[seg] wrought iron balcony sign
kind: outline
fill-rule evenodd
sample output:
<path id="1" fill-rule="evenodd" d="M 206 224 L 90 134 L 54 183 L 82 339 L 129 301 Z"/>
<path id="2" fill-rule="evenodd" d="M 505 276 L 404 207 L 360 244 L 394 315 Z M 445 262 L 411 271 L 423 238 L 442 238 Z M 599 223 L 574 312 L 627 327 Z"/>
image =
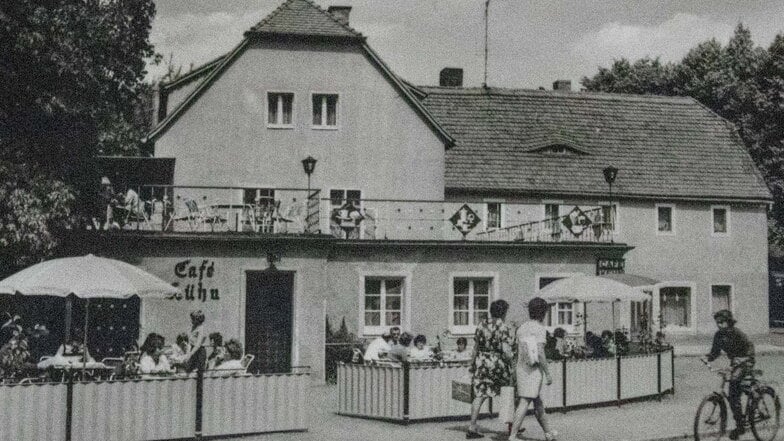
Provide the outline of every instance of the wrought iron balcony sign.
<path id="1" fill-rule="evenodd" d="M 575 237 L 580 237 L 592 224 L 592 222 L 588 216 L 578 207 L 574 207 L 574 209 L 567 215 L 563 218 L 562 223 Z"/>

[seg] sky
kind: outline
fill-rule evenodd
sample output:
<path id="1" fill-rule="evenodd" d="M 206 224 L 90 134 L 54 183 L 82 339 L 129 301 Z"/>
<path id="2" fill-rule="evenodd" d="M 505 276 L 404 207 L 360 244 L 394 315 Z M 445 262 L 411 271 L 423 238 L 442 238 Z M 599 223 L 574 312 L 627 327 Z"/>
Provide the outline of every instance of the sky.
<path id="1" fill-rule="evenodd" d="M 659 57 L 665 61 L 678 61 L 697 43 L 714 38 L 725 44 L 740 21 L 750 29 L 755 43 L 767 47 L 777 33 L 784 31 L 784 1 L 724 0 L 644 0 L 490 0 L 489 15 L 487 85 L 496 87 L 525 88 L 551 87 L 555 79 L 569 79 L 576 89 L 581 77 L 594 75 L 600 66 L 608 66 L 617 58 Z M 477 87 L 483 83 L 484 47 L 484 0 L 316 0 L 325 10 L 329 5 L 352 6 L 350 25 L 367 37 L 368 43 L 399 76 L 417 85 L 437 85 L 439 71 L 445 67 L 464 68 L 464 86 Z M 150 79 L 162 76 L 167 62 L 186 71 L 226 53 L 240 42 L 244 32 L 275 9 L 284 0 L 159 0 L 150 40 L 166 61 L 161 65 L 148 67 Z"/>

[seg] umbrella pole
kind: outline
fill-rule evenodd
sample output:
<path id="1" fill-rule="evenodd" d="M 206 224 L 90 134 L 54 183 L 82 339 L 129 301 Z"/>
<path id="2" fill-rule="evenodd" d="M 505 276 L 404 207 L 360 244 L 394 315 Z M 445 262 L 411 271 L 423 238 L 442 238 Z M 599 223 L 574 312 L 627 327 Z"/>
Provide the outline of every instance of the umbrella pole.
<path id="1" fill-rule="evenodd" d="M 614 347 L 615 345 L 616 357 L 618 354 L 618 350 L 616 338 L 616 332 L 615 311 L 615 307 L 616 301 L 614 301 L 610 304 L 612 304 L 612 336 Z"/>
<path id="2" fill-rule="evenodd" d="M 587 336 L 587 302 L 583 302 L 583 338 L 584 336 L 583 341 L 585 341 L 585 337 Z"/>
<path id="3" fill-rule="evenodd" d="M 87 350 L 89 315 L 89 299 L 86 299 L 85 308 L 84 334 L 83 339 L 84 337 L 83 344 L 83 358 L 82 377 L 83 382 L 85 378 L 85 376 L 87 359 L 88 349 Z"/>
<path id="4" fill-rule="evenodd" d="M 72 319 L 72 313 L 73 301 L 71 296 L 66 297 L 65 314 L 65 328 L 63 345 L 67 344 L 70 338 Z"/>

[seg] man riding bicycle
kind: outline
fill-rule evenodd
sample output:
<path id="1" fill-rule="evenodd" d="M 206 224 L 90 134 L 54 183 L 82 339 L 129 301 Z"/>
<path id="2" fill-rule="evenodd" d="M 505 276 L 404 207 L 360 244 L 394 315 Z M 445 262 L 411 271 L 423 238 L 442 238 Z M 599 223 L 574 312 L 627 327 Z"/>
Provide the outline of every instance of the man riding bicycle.
<path id="1" fill-rule="evenodd" d="M 742 331 L 735 327 L 736 322 L 733 318 L 731 311 L 727 310 L 719 310 L 714 315 L 714 319 L 719 329 L 715 334 L 710 352 L 705 358 L 708 363 L 719 357 L 722 350 L 730 360 L 732 369 L 729 379 L 729 389 L 728 397 L 732 413 L 736 423 L 735 429 L 731 431 L 729 436 L 731 440 L 736 440 L 745 432 L 743 411 L 741 405 L 741 383 L 744 378 L 752 374 L 754 363 L 754 345 Z"/>

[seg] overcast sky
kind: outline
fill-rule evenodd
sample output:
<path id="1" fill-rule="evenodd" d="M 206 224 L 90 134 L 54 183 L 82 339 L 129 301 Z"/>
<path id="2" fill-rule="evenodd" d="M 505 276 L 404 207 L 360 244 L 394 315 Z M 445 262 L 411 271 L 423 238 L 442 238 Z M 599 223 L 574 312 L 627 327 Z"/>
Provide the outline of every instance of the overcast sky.
<path id="1" fill-rule="evenodd" d="M 646 56 L 658 56 L 667 61 L 677 61 L 697 43 L 713 37 L 726 43 L 738 21 L 749 27 L 757 44 L 767 47 L 775 35 L 784 30 L 784 1 L 722 0 L 685 1 L 587 0 L 490 0 L 488 82 L 490 86 L 523 88 L 550 87 L 554 79 L 571 79 L 574 85 L 582 76 L 595 74 L 598 66 L 608 66 L 616 58 L 625 57 L 634 59 Z M 399 76 L 418 85 L 436 85 L 441 67 L 461 67 L 465 70 L 464 85 L 479 86 L 483 80 L 484 26 L 484 0 L 318 0 L 319 6 L 344 5 L 352 6 L 349 24 L 367 37 L 370 44 Z M 159 0 L 151 38 L 156 50 L 167 58 L 173 53 L 174 66 L 197 66 L 227 52 L 241 40 L 243 32 L 274 10 L 284 0 Z M 164 72 L 164 66 L 149 66 L 150 77 L 159 76 Z"/>

